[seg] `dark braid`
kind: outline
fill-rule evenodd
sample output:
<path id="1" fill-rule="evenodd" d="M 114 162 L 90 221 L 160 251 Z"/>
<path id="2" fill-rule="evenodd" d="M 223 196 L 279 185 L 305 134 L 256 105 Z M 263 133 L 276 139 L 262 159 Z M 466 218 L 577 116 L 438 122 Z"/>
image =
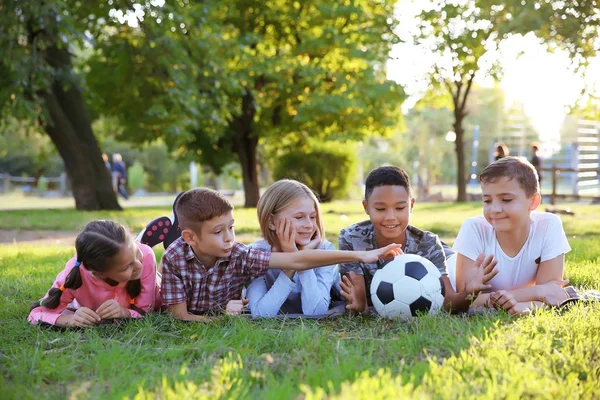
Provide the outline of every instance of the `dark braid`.
<path id="1" fill-rule="evenodd" d="M 34 302 L 30 310 L 32 310 L 42 305 L 47 308 L 51 309 L 55 309 L 60 304 L 60 300 L 63 292 L 60 288 L 51 288 L 49 291 L 48 296 L 44 299 Z M 82 278 L 81 278 L 79 262 L 77 262 L 68 275 L 63 286 L 66 289 L 78 289 L 82 284 Z"/>
<path id="2" fill-rule="evenodd" d="M 129 295 L 131 299 L 130 304 L 130 308 L 136 311 L 142 315 L 145 315 L 146 313 L 144 310 L 136 306 L 134 303 L 135 298 L 140 294 L 141 290 L 141 279 L 136 279 L 138 280 L 129 281 L 126 286 L 126 290 Z"/>
<path id="3" fill-rule="evenodd" d="M 75 245 L 77 254 L 77 263 L 69 273 L 63 286 L 66 289 L 78 289 L 82 284 L 79 264 L 83 264 L 86 269 L 95 272 L 103 272 L 110 266 L 109 262 L 127 243 L 129 237 L 124 227 L 118 223 L 106 220 L 97 220 L 88 223 L 82 232 L 77 236 Z M 59 305 L 62 292 L 59 288 L 52 288 L 46 298 L 38 301 L 33 304 L 32 309 L 42 305 L 48 308 L 54 309 Z M 141 283 L 139 279 L 134 281 L 129 281 L 126 286 L 126 290 L 132 300 L 138 296 L 141 291 Z M 118 282 L 106 282 L 114 286 Z"/>

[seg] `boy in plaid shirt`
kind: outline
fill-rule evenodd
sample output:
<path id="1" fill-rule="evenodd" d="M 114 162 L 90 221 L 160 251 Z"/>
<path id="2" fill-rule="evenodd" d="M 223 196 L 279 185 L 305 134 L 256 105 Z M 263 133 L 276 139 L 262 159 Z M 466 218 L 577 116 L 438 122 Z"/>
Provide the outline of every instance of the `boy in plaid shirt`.
<path id="1" fill-rule="evenodd" d="M 181 230 L 181 237 L 172 243 L 165 252 L 162 259 L 162 281 L 161 294 L 163 306 L 167 308 L 173 317 L 183 320 L 207 321 L 206 316 L 200 315 L 209 312 L 223 312 L 230 300 L 239 299 L 243 287 L 253 279 L 262 275 L 270 268 L 301 270 L 344 262 L 374 262 L 386 256 L 394 256 L 400 253 L 399 245 L 393 244 L 379 249 L 368 251 L 306 250 L 288 253 L 272 253 L 250 248 L 235 241 L 233 207 L 227 198 L 216 191 L 202 188 L 187 191 L 176 202 L 175 209 Z M 287 241 L 295 244 L 295 232 L 290 221 L 281 219 L 276 222 L 276 232 Z"/>

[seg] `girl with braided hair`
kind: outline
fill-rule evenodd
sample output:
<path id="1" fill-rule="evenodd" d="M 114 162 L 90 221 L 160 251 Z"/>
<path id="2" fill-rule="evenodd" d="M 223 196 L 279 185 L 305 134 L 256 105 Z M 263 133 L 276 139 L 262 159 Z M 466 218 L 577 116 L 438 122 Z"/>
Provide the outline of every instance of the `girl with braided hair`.
<path id="1" fill-rule="evenodd" d="M 63 271 L 59 273 L 54 283 L 44 298 L 35 302 L 32 307 L 28 319 L 33 324 L 47 324 L 65 327 L 88 327 L 103 322 L 125 318 L 138 318 L 160 306 L 160 278 L 157 278 L 155 255 L 150 247 L 134 241 L 123 226 L 115 222 L 106 220 L 90 221 L 76 239 L 76 255 L 68 261 Z M 73 304 L 76 309 L 73 313 Z"/>

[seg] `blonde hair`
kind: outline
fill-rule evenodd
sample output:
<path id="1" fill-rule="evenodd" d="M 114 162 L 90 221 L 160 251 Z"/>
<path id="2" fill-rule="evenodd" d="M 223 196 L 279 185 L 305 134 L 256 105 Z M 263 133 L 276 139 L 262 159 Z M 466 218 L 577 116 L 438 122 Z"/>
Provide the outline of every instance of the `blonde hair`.
<path id="1" fill-rule="evenodd" d="M 301 198 L 309 198 L 313 200 L 316 213 L 316 223 L 321 239 L 324 240 L 324 229 L 321 215 L 319 202 L 313 191 L 304 184 L 294 180 L 284 179 L 276 182 L 269 187 L 260 198 L 257 207 L 257 213 L 263 238 L 273 247 L 277 242 L 276 233 L 268 227 L 271 216 L 272 217 L 287 207 L 293 202 Z"/>

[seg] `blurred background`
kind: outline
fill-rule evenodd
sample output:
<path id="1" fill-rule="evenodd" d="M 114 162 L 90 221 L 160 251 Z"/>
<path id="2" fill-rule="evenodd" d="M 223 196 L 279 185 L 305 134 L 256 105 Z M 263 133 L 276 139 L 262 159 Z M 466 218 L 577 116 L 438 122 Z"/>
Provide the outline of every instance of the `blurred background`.
<path id="1" fill-rule="evenodd" d="M 545 201 L 566 200 L 593 202 L 599 200 L 600 114 L 599 7 L 596 2 L 502 1 L 388 1 L 384 0 L 308 1 L 167 1 L 105 0 L 69 1 L 49 0 L 42 2 L 1 2 L 0 14 L 0 208 L 74 207 L 81 210 L 116 210 L 124 206 L 171 204 L 175 192 L 202 185 L 220 190 L 239 205 L 254 207 L 262 190 L 278 178 L 294 178 L 306 183 L 325 201 L 362 197 L 362 181 L 371 169 L 384 164 L 396 164 L 409 172 L 419 201 L 475 201 L 479 193 L 477 175 L 501 154 L 525 157 L 538 167 Z"/>

